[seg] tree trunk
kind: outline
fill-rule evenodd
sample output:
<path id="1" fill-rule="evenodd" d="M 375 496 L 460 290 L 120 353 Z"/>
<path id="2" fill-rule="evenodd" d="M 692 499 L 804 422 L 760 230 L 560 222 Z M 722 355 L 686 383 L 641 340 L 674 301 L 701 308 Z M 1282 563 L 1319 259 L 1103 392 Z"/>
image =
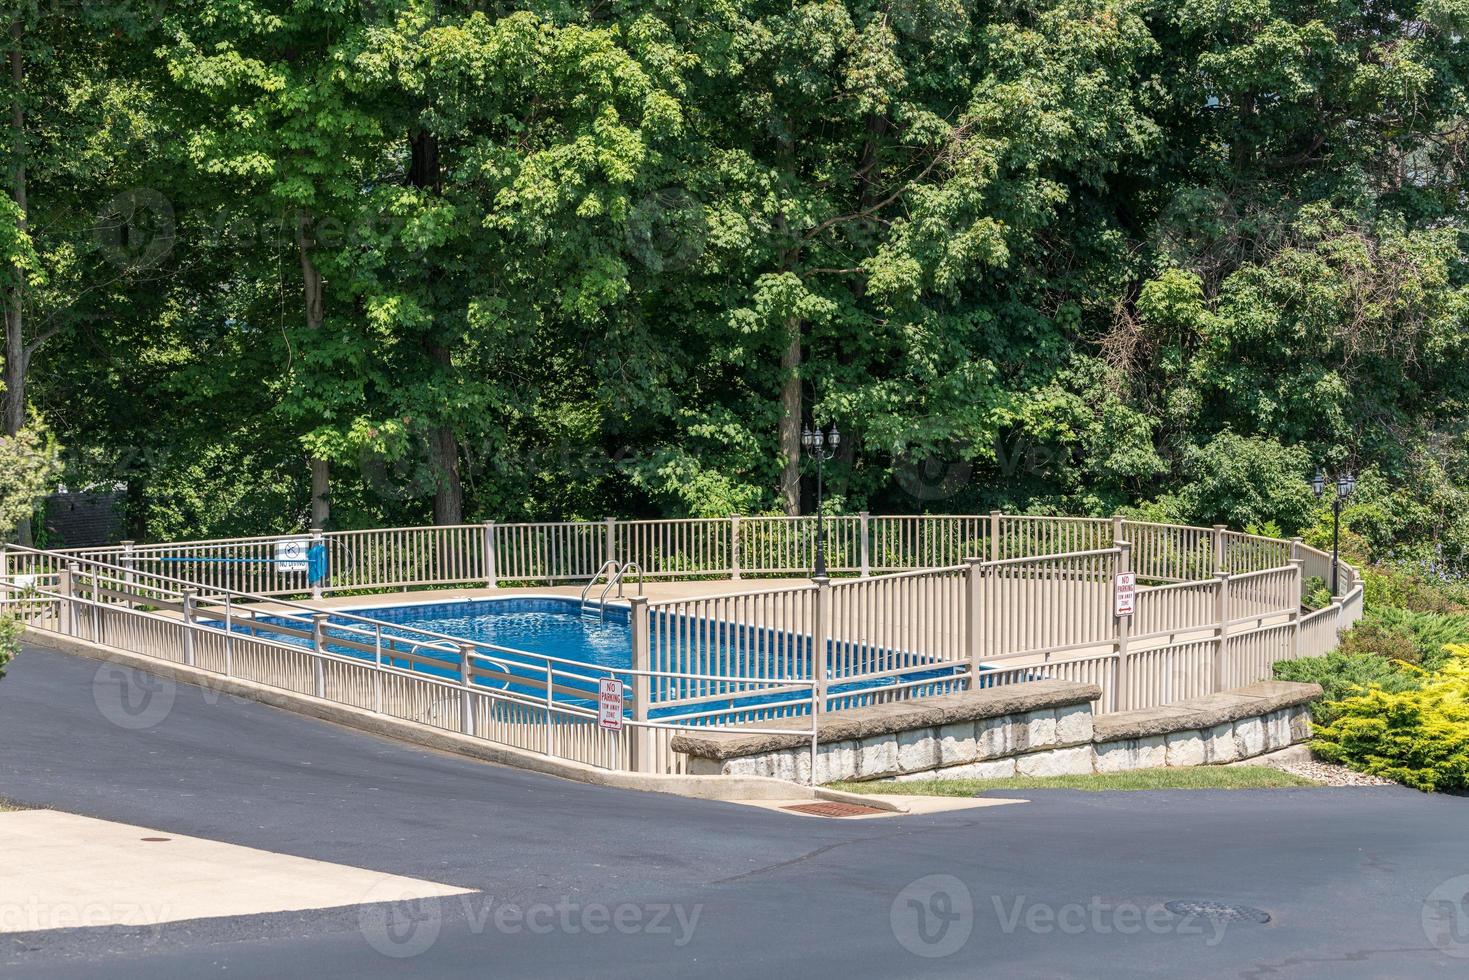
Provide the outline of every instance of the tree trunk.
<path id="1" fill-rule="evenodd" d="M 315 240 L 311 237 L 310 221 L 306 211 L 298 212 L 297 239 L 303 282 L 306 323 L 309 330 L 318 330 L 324 321 L 324 291 L 322 277 L 310 255 Z M 330 463 L 324 459 L 312 457 L 309 461 L 311 487 L 310 508 L 310 527 L 315 528 L 326 528 L 330 520 Z"/>
<path id="2" fill-rule="evenodd" d="M 435 474 L 434 523 L 438 525 L 453 525 L 463 523 L 463 494 L 457 435 L 449 424 L 441 423 L 431 429 L 429 440 L 430 461 Z M 425 341 L 425 349 L 432 361 L 448 376 L 452 366 L 451 352 L 444 346 L 433 340 Z"/>
<path id="3" fill-rule="evenodd" d="M 330 465 L 328 461 L 320 458 L 313 458 L 309 460 L 311 481 L 310 524 L 311 528 L 325 528 L 330 518 L 329 492 L 330 488 Z"/>
<path id="4" fill-rule="evenodd" d="M 13 284 L 5 293 L 5 341 L 3 429 L 5 435 L 14 436 L 25 423 L 27 355 L 24 339 L 24 270 L 17 265 L 12 268 Z M 21 49 L 23 27 L 17 15 L 10 23 L 11 47 L 9 57 L 12 86 L 12 149 L 14 164 L 11 193 L 18 209 L 17 230 L 22 236 L 26 234 L 28 225 L 27 177 L 25 161 L 25 113 L 23 100 L 24 66 Z M 28 547 L 33 541 L 31 522 L 28 516 L 20 521 L 16 529 L 17 540 Z"/>
<path id="5" fill-rule="evenodd" d="M 779 441 L 784 463 L 780 492 L 783 509 L 788 516 L 798 516 L 801 511 L 801 490 L 800 469 L 801 459 L 802 393 L 801 364 L 802 360 L 801 325 L 799 319 L 791 318 L 786 323 L 787 344 L 781 360 L 781 373 L 782 381 Z"/>
<path id="6" fill-rule="evenodd" d="M 434 523 L 438 525 L 452 525 L 463 523 L 463 492 L 457 435 L 447 419 L 441 419 L 430 431 L 429 440 L 430 461 L 435 474 Z M 442 177 L 437 137 L 427 130 L 419 129 L 410 136 L 410 167 L 407 177 L 409 185 L 437 195 L 442 194 Z M 452 352 L 438 338 L 430 337 L 424 340 L 424 348 L 429 357 L 452 384 Z M 429 304 L 433 302 L 432 292 L 436 270 L 430 259 L 425 262 L 425 280 Z"/>
<path id="7" fill-rule="evenodd" d="M 449 426 L 441 426 L 434 429 L 431 436 L 431 446 L 432 462 L 437 475 L 434 503 L 434 523 L 438 525 L 454 525 L 463 523 L 462 481 L 461 480 L 457 437 Z"/>

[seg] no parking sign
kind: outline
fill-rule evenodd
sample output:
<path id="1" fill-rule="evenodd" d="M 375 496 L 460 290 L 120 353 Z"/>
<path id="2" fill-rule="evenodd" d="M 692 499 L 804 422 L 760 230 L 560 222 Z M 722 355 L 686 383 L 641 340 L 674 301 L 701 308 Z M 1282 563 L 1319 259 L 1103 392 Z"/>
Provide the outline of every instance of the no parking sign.
<path id="1" fill-rule="evenodd" d="M 1125 572 L 1116 574 L 1114 588 L 1114 613 L 1116 617 L 1130 617 L 1134 612 L 1136 592 L 1136 574 L 1131 572 Z"/>
<path id="2" fill-rule="evenodd" d="M 620 679 L 612 677 L 599 679 L 598 722 L 600 728 L 620 732 L 623 728 L 623 712 L 624 708 L 623 685 Z"/>

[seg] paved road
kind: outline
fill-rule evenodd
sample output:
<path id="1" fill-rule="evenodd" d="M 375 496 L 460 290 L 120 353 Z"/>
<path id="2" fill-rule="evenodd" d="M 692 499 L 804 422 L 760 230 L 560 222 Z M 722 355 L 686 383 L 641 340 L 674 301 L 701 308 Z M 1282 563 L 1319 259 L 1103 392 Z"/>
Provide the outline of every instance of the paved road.
<path id="1" fill-rule="evenodd" d="M 1434 944 L 1423 926 L 1426 899 L 1457 898 L 1469 872 L 1469 801 L 1394 788 L 1173 793 L 1039 793 L 1027 804 L 869 821 L 815 820 L 741 806 L 590 787 L 407 747 L 277 710 L 46 651 L 29 650 L 0 685 L 0 796 L 99 817 L 475 888 L 481 894 L 408 905 L 375 894 L 346 909 L 194 921 L 144 929 L 59 930 L 0 938 L 0 973 L 9 976 L 200 977 L 367 977 L 411 970 L 423 976 L 843 976 L 1392 977 L 1469 975 L 1469 906 L 1426 906 L 1460 928 Z M 1240 904 L 1268 911 L 1272 921 L 1220 923 L 1166 913 L 1161 905 L 1176 900 Z"/>

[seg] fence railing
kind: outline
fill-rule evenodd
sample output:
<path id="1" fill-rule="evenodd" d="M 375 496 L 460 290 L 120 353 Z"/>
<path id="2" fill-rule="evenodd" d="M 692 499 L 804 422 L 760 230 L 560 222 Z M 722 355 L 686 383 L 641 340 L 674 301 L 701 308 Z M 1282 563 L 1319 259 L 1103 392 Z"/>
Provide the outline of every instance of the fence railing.
<path id="1" fill-rule="evenodd" d="M 1053 677 L 1098 684 L 1101 712 L 1160 705 L 1268 677 L 1273 661 L 1326 652 L 1361 613 L 1362 588 L 1356 570 L 1341 564 L 1342 594 L 1321 610 L 1303 611 L 1300 592 L 1308 572 L 1330 571 L 1330 556 L 1304 545 L 1229 532 L 1110 519 L 989 516 L 966 517 L 841 517 L 825 521 L 830 566 L 853 577 L 805 582 L 751 583 L 743 592 L 628 603 L 628 666 L 602 666 L 454 637 L 281 597 L 303 593 L 301 563 L 318 591 L 502 581 L 561 581 L 590 578 L 605 555 L 639 563 L 652 579 L 801 574 L 814 554 L 815 522 L 783 517 L 408 528 L 59 552 L 7 547 L 0 605 L 33 627 L 587 764 L 648 772 L 679 772 L 685 761 L 668 746 L 677 730 L 736 727 L 744 731 L 846 708 Z M 627 737 L 597 726 L 597 686 L 615 677 L 627 695 Z M 1117 616 L 1115 584 L 1123 571 L 1143 579 L 1131 616 Z"/>
<path id="2" fill-rule="evenodd" d="M 775 577 L 805 574 L 814 566 L 817 526 L 815 517 L 756 516 L 727 518 L 483 524 L 304 533 L 263 537 L 61 550 L 56 553 L 187 579 L 200 585 L 262 595 L 283 596 L 430 586 L 589 580 L 608 560 L 635 562 L 649 579 Z M 986 515 L 835 515 L 822 520 L 828 569 L 838 576 L 955 566 L 971 558 L 1000 560 L 1103 550 L 1124 539 L 1133 545 L 1132 570 L 1148 582 L 1180 582 L 1206 578 L 1218 570 L 1241 573 L 1285 566 L 1297 551 L 1308 562 L 1307 577 L 1329 570 L 1329 557 L 1295 543 L 1235 533 L 1221 527 L 1195 528 L 1108 518 L 1042 517 L 993 513 Z"/>

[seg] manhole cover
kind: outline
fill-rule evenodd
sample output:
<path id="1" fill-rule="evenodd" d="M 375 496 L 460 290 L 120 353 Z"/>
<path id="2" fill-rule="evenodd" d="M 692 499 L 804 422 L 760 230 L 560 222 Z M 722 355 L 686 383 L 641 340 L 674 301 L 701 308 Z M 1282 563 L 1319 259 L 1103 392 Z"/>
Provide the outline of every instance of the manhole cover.
<path id="1" fill-rule="evenodd" d="M 140 839 L 141 841 L 148 842 L 167 842 L 171 840 L 171 838 L 165 837 L 145 837 Z"/>
<path id="2" fill-rule="evenodd" d="M 1246 906 L 1203 901 L 1172 901 L 1164 904 L 1165 909 L 1177 915 L 1189 917 L 1195 917 L 1214 921 L 1267 923 L 1271 921 L 1270 914 L 1262 910 Z"/>
<path id="3" fill-rule="evenodd" d="M 840 802 L 831 802 L 830 801 L 786 806 L 782 809 L 813 815 L 829 817 L 843 817 L 877 815 L 890 812 L 879 808 Z"/>

